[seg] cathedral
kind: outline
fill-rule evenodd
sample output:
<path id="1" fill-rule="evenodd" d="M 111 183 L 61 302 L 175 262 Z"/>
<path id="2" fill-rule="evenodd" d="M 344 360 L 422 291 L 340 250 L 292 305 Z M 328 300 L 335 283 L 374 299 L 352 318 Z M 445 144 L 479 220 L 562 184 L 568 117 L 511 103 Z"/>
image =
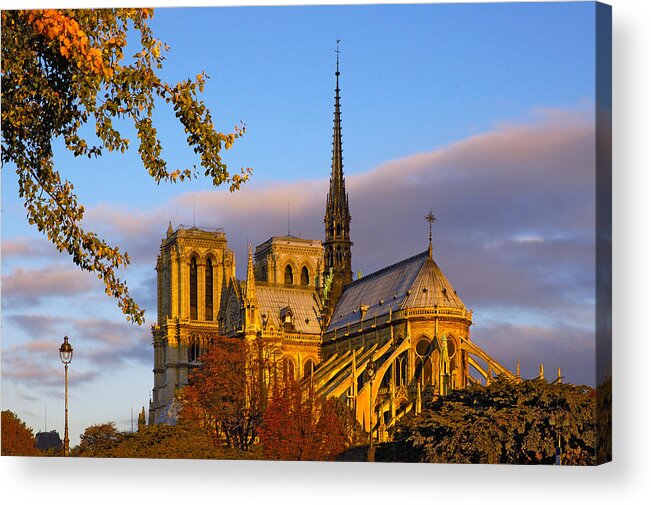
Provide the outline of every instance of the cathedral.
<path id="1" fill-rule="evenodd" d="M 406 413 L 420 410 L 422 391 L 427 386 L 440 396 L 471 382 L 488 383 L 495 374 L 518 378 L 471 341 L 472 310 L 468 310 L 433 258 L 431 240 L 432 213 L 425 218 L 431 223 L 428 249 L 353 281 L 349 204 L 343 168 L 339 76 L 339 62 L 337 57 L 331 173 L 325 208 L 323 241 L 276 235 L 254 248 L 249 245 L 246 280 L 236 279 L 236 259 L 223 230 L 169 225 L 157 259 L 157 322 L 152 328 L 154 356 L 154 385 L 149 408 L 149 423 L 175 422 L 175 391 L 186 384 L 191 370 L 200 365 L 200 356 L 218 335 L 274 343 L 276 365 L 282 368 L 283 377 L 302 381 L 320 396 L 340 398 L 350 406 L 362 426 L 376 440 L 387 440 L 388 429 Z"/>

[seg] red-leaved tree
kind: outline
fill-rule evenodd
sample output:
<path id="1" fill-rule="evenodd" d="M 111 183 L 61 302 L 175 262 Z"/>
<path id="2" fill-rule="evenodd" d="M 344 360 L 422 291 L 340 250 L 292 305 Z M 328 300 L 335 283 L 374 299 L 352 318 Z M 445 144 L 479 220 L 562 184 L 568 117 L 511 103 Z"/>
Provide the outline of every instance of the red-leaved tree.
<path id="1" fill-rule="evenodd" d="M 180 393 L 183 408 L 180 414 L 181 422 L 204 426 L 213 437 L 216 444 L 224 442 L 227 446 L 247 450 L 257 437 L 267 394 L 264 378 L 264 364 L 260 361 L 270 353 L 264 353 L 260 342 L 249 342 L 243 339 L 219 337 L 214 342 L 209 351 L 200 357 L 201 367 L 193 371 L 189 378 L 189 383 Z"/>
<path id="2" fill-rule="evenodd" d="M 35 446 L 35 440 L 32 430 L 13 412 L 9 410 L 5 410 L 1 412 L 1 452 L 2 456 L 37 456 L 42 454 Z"/>
<path id="3" fill-rule="evenodd" d="M 260 436 L 265 459 L 284 460 L 332 460 L 356 441 L 351 435 L 346 417 L 347 411 L 333 399 L 315 398 L 312 390 L 302 391 L 299 382 L 289 382 L 282 388 L 276 389 L 264 413 Z"/>

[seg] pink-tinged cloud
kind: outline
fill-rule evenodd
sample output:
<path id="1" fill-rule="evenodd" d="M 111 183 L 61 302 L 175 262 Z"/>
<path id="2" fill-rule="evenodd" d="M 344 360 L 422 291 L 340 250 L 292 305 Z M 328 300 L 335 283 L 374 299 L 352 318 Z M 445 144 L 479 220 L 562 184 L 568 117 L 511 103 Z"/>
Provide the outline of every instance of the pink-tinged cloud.
<path id="1" fill-rule="evenodd" d="M 63 268 L 59 265 L 53 264 L 41 269 L 34 269 L 16 268 L 11 273 L 2 276 L 2 303 L 10 307 L 39 304 L 44 298 L 53 297 L 69 297 L 88 292 L 92 289 L 97 289 L 99 285 L 91 274 L 70 268 Z"/>
<path id="2" fill-rule="evenodd" d="M 435 226 L 435 240 L 440 245 L 460 240 L 467 244 L 481 238 L 483 243 L 514 239 L 516 234 L 527 236 L 536 230 L 541 240 L 589 230 L 594 221 L 594 124 L 581 113 L 543 111 L 538 122 L 522 125 L 506 125 L 497 130 L 470 138 L 438 150 L 388 162 L 366 173 L 347 176 L 353 222 L 351 232 L 355 241 L 355 261 L 373 268 L 382 267 L 393 254 L 396 259 L 425 247 L 426 227 L 421 215 L 432 207 L 439 218 Z M 194 204 L 197 227 L 224 227 L 233 248 L 243 248 L 247 239 L 258 244 L 273 234 L 287 233 L 287 204 L 290 204 L 290 226 L 292 234 L 320 238 L 323 234 L 323 217 L 328 181 L 324 172 L 322 179 L 269 184 L 264 187 L 256 186 L 255 181 L 238 192 L 210 191 L 189 193 L 173 199 L 167 206 L 147 211 L 134 211 L 103 205 L 89 211 L 88 215 L 93 224 L 112 229 L 116 237 L 122 237 L 129 249 L 145 247 L 150 258 L 156 253 L 169 219 L 175 224 L 190 224 Z M 379 255 L 374 254 L 380 244 L 385 252 Z M 375 261 L 366 260 L 367 256 L 378 257 Z"/>
<path id="3" fill-rule="evenodd" d="M 58 395 L 63 381 L 63 377 L 64 373 L 62 367 L 53 366 L 25 367 L 7 367 L 3 364 L 2 375 L 2 380 L 26 386 L 42 388 L 52 390 Z M 70 386 L 80 385 L 94 381 L 100 377 L 99 371 L 77 371 L 69 376 Z"/>
<path id="4" fill-rule="evenodd" d="M 438 218 L 434 226 L 434 256 L 465 303 L 479 313 L 503 314 L 500 329 L 516 325 L 510 314 L 532 314 L 536 324 L 552 333 L 528 331 L 526 335 L 539 336 L 529 347 L 520 347 L 521 359 L 549 358 L 554 361 L 559 353 L 567 353 L 567 365 L 575 371 L 578 382 L 593 374 L 588 358 L 595 337 L 590 325 L 594 314 L 595 258 L 595 129 L 593 119 L 581 111 L 538 111 L 531 122 L 524 124 L 501 124 L 493 130 L 435 150 L 387 162 L 368 172 L 346 176 L 352 217 L 353 268 L 366 274 L 427 249 L 427 230 L 424 216 L 431 208 Z M 238 260 L 238 275 L 244 277 L 247 241 L 257 245 L 273 235 L 287 234 L 287 203 L 290 207 L 290 230 L 293 235 L 321 239 L 324 234 L 323 220 L 329 173 L 305 174 L 322 178 L 260 185 L 254 181 L 233 194 L 223 190 L 188 193 L 148 210 L 125 209 L 107 204 L 88 210 L 88 226 L 105 234 L 133 255 L 133 268 L 140 271 L 141 292 L 149 290 L 146 302 L 153 307 L 154 288 L 152 271 L 167 223 L 192 225 L 193 207 L 197 227 L 223 227 Z M 493 353 L 510 357 L 509 342 L 522 342 L 520 330 L 493 332 L 489 336 L 502 345 Z M 578 347 L 567 340 L 567 332 L 556 332 L 560 326 L 584 335 Z M 485 330 L 477 326 L 478 338 L 489 338 Z M 119 334 L 98 336 L 98 340 L 118 338 Z"/>
<path id="5" fill-rule="evenodd" d="M 97 318 L 75 319 L 71 317 L 40 317 L 36 314 L 19 314 L 6 316 L 3 322 L 3 341 L 5 345 L 2 350 L 2 378 L 7 383 L 50 389 L 60 387 L 64 369 L 60 365 L 58 349 L 61 343 L 60 338 L 44 338 L 44 335 L 62 335 L 62 327 L 66 328 L 74 348 L 75 373 L 73 383 L 80 384 L 102 379 L 121 368 L 151 363 L 151 338 L 148 328 L 137 327 L 126 322 L 116 322 L 109 319 Z M 29 340 L 24 341 L 16 337 L 14 331 L 17 326 Z M 49 327 L 50 333 L 41 330 Z"/>
<path id="6" fill-rule="evenodd" d="M 69 333 L 72 338 L 78 337 L 93 345 L 99 345 L 114 349 L 116 348 L 127 349 L 134 345 L 147 346 L 150 339 L 149 328 L 135 325 L 123 321 L 97 317 L 89 318 L 78 318 L 27 313 L 11 314 L 4 316 L 5 324 L 11 327 L 18 327 L 27 338 L 34 339 L 23 347 L 28 350 L 38 350 L 38 345 L 45 345 L 44 341 L 38 339 L 45 335 Z"/>
<path id="7" fill-rule="evenodd" d="M 61 255 L 52 244 L 41 238 L 31 238 L 21 237 L 21 238 L 2 240 L 0 248 L 3 257 L 3 261 L 9 258 L 35 258 L 39 257 L 52 259 Z"/>
<path id="8" fill-rule="evenodd" d="M 427 248 L 427 226 L 422 217 L 431 207 L 439 218 L 434 227 L 435 256 L 452 281 L 472 305 L 523 302 L 554 304 L 560 297 L 573 298 L 578 292 L 581 298 L 589 298 L 593 285 L 595 205 L 594 124 L 581 112 L 539 111 L 537 122 L 521 125 L 503 125 L 498 129 L 437 150 L 385 163 L 372 171 L 347 177 L 352 217 L 353 269 L 368 273 Z M 290 233 L 316 239 L 323 236 L 323 218 L 327 179 L 270 184 L 262 188 L 252 184 L 238 192 L 210 191 L 183 195 L 172 200 L 168 206 L 148 212 L 135 212 L 104 206 L 96 211 L 95 218 L 115 225 L 115 233 L 123 236 L 128 248 L 136 250 L 144 265 L 151 269 L 168 221 L 188 223 L 194 205 L 198 227 L 223 227 L 238 258 L 238 271 L 243 275 L 246 242 L 261 243 L 270 236 L 287 233 L 287 207 L 290 203 Z"/>

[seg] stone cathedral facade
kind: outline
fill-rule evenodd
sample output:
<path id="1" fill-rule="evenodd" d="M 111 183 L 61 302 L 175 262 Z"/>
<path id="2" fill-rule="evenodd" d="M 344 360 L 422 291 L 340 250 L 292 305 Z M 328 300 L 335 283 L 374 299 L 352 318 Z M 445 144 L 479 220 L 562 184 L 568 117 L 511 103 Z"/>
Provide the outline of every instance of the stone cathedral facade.
<path id="1" fill-rule="evenodd" d="M 337 59 L 331 172 L 329 190 L 325 196 L 324 241 L 287 236 L 274 236 L 254 249 L 249 245 L 246 280 L 237 280 L 235 273 L 236 260 L 224 231 L 170 225 L 162 242 L 156 265 L 158 280 L 158 320 L 152 328 L 154 355 L 154 385 L 149 410 L 149 423 L 175 422 L 175 390 L 187 384 L 189 371 L 200 365 L 200 356 L 216 336 L 262 340 L 275 347 L 275 363 L 283 369 L 282 376 L 300 380 L 321 396 L 341 398 L 353 409 L 360 424 L 378 440 L 386 439 L 388 428 L 408 412 L 419 411 L 423 388 L 427 387 L 442 395 L 473 382 L 488 383 L 495 373 L 518 378 L 470 341 L 471 314 L 432 256 L 431 227 L 429 249 L 353 281 L 352 262 L 351 219 L 343 169 L 339 68 Z"/>

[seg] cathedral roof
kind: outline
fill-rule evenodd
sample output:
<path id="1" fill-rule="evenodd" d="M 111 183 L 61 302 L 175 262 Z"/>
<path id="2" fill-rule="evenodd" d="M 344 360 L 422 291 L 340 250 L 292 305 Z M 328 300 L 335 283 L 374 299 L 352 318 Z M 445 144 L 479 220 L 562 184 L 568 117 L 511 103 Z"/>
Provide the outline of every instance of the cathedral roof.
<path id="1" fill-rule="evenodd" d="M 297 332 L 319 334 L 321 330 L 319 319 L 321 310 L 319 301 L 315 290 L 303 288 L 278 285 L 268 285 L 256 282 L 256 296 L 259 313 L 267 315 L 268 320 L 267 324 L 277 329 L 281 326 L 280 313 L 283 308 L 290 307 L 294 316 L 294 325 Z"/>
<path id="2" fill-rule="evenodd" d="M 446 307 L 466 310 L 465 306 L 434 260 L 429 257 L 428 251 L 424 252 L 382 269 L 355 281 L 345 287 L 334 311 L 327 332 L 359 322 L 361 317 L 360 308 L 365 307 L 364 320 L 373 319 L 401 309 L 432 307 Z"/>

